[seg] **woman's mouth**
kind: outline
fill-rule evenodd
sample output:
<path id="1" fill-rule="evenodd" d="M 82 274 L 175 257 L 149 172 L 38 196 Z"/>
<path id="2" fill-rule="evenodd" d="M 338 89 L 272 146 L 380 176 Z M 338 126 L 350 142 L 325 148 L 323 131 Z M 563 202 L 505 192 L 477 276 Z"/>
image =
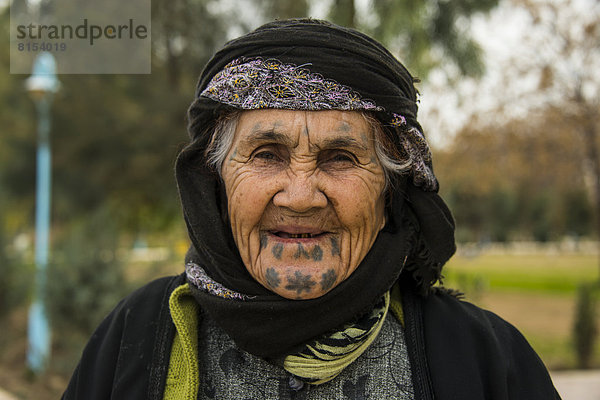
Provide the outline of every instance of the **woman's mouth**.
<path id="1" fill-rule="evenodd" d="M 316 238 L 325 234 L 325 232 L 317 233 L 291 233 L 283 231 L 271 231 L 270 233 L 281 238 L 288 239 L 309 239 Z"/>

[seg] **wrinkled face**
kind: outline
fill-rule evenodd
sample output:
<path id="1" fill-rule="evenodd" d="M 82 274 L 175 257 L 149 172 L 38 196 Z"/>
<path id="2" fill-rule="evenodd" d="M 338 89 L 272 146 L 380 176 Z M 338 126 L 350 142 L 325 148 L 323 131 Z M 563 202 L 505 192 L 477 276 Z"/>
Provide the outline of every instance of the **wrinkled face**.
<path id="1" fill-rule="evenodd" d="M 369 251 L 385 222 L 384 211 L 384 172 L 376 156 L 372 128 L 359 112 L 271 110 L 246 111 L 241 114 L 235 133 L 233 144 L 223 164 L 222 173 L 228 200 L 228 209 L 233 235 L 245 266 L 254 279 L 273 292 L 290 299 L 309 299 L 321 296 L 349 277 Z"/>

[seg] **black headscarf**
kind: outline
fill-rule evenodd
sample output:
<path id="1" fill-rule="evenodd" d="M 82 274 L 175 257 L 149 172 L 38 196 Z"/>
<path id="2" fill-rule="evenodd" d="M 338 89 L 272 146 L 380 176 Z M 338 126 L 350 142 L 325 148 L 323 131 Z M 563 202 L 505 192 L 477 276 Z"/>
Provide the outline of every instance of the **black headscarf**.
<path id="1" fill-rule="evenodd" d="M 404 152 L 402 134 L 412 128 L 422 131 L 417 119 L 416 91 L 413 77 L 382 45 L 361 33 L 322 21 L 304 19 L 279 21 L 267 24 L 250 33 L 230 42 L 209 61 L 200 78 L 196 92 L 196 97 L 189 110 L 189 132 L 192 142 L 179 155 L 176 166 L 176 175 L 185 219 L 192 244 L 185 261 L 199 264 L 212 279 L 227 288 L 251 297 L 245 301 L 221 298 L 192 286 L 193 292 L 200 305 L 234 340 L 239 347 L 254 354 L 269 358 L 289 354 L 311 339 L 330 331 L 370 310 L 386 291 L 403 275 L 412 280 L 421 293 L 425 294 L 440 277 L 441 267 L 455 251 L 453 222 L 450 212 L 437 193 L 437 183 L 428 185 L 412 177 L 402 177 L 391 188 L 387 212 L 387 223 L 363 261 L 351 276 L 325 295 L 311 300 L 288 300 L 273 293 L 254 280 L 246 270 L 236 247 L 226 215 L 227 205 L 219 175 L 207 167 L 204 153 L 218 117 L 232 107 L 202 94 L 215 76 L 233 61 L 257 58 L 300 66 L 327 79 L 349 87 L 363 98 L 373 101 L 378 107 L 374 114 L 386 128 L 385 132 L 400 154 Z M 400 115 L 406 120 L 399 128 L 389 123 Z M 431 168 L 429 159 L 426 167 Z"/>

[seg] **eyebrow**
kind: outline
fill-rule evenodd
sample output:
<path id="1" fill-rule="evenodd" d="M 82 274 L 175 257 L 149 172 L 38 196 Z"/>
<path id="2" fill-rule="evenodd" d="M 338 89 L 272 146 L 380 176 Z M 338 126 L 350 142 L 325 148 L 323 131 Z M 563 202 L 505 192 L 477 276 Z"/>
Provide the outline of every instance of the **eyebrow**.
<path id="1" fill-rule="evenodd" d="M 288 136 L 282 133 L 276 132 L 272 129 L 264 130 L 257 129 L 252 131 L 248 136 L 241 140 L 241 144 L 245 145 L 249 145 L 257 142 L 261 143 L 268 142 L 280 143 L 293 148 L 295 145 L 294 141 Z M 339 136 L 331 138 L 327 138 L 318 144 L 310 144 L 320 150 L 325 149 L 345 148 L 352 149 L 356 149 L 362 151 L 368 151 L 368 148 L 356 139 L 350 136 Z"/>
<path id="2" fill-rule="evenodd" d="M 368 151 L 368 148 L 354 138 L 349 136 L 339 136 L 334 138 L 328 139 L 324 139 L 322 143 L 317 147 L 326 149 L 337 148 L 346 148 L 357 149 L 363 151 Z"/>
<path id="3" fill-rule="evenodd" d="M 276 132 L 272 129 L 266 130 L 259 130 L 254 130 L 246 137 L 242 141 L 243 144 L 251 144 L 254 142 L 272 142 L 281 143 L 285 145 L 292 146 L 292 141 L 287 135 L 280 133 Z"/>

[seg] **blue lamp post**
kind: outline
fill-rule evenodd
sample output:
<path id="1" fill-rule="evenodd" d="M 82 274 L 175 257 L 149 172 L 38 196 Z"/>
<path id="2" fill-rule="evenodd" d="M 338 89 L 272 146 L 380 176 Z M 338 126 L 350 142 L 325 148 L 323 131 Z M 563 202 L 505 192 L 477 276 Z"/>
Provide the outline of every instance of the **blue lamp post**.
<path id="1" fill-rule="evenodd" d="M 38 139 L 36 185 L 36 207 L 35 222 L 36 226 L 35 247 L 35 261 L 36 269 L 34 298 L 30 308 L 28 324 L 28 339 L 27 366 L 35 373 L 40 373 L 45 369 L 50 353 L 50 332 L 44 300 L 49 249 L 50 218 L 51 178 L 50 127 L 50 107 L 53 95 L 58 91 L 59 83 L 56 77 L 56 64 L 53 56 L 49 53 L 40 53 L 34 61 L 32 75 L 25 81 L 25 86 L 35 102 L 38 115 L 38 128 L 37 133 Z"/>

